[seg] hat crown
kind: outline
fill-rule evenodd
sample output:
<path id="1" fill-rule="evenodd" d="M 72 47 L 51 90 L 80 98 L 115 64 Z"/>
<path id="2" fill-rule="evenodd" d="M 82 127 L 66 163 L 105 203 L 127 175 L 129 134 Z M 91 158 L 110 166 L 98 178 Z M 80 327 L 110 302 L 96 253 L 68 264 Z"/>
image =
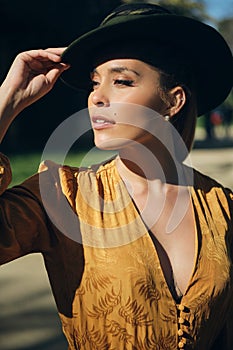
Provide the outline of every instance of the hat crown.
<path id="1" fill-rule="evenodd" d="M 102 21 L 100 25 L 103 26 L 107 24 L 113 19 L 117 17 L 124 16 L 146 15 L 167 14 L 171 14 L 171 12 L 167 9 L 155 4 L 143 3 L 133 3 L 129 4 L 125 4 L 121 5 L 116 8 Z"/>
<path id="2" fill-rule="evenodd" d="M 171 73 L 180 63 L 183 70 L 183 61 L 190 63 L 188 71 L 193 72 L 196 87 L 197 105 L 198 115 L 201 115 L 221 104 L 225 99 L 232 88 L 232 81 L 233 71 L 231 50 L 219 32 L 211 26 L 186 16 L 176 14 L 156 4 L 145 3 L 141 2 L 121 5 L 115 9 L 103 20 L 102 24 L 72 42 L 62 55 L 63 61 L 71 64 L 71 68 L 63 73 L 63 81 L 74 88 L 89 91 L 89 80 L 90 72 L 97 63 L 103 62 L 107 59 L 122 58 L 126 57 L 125 49 L 130 49 L 128 42 L 132 43 L 132 49 L 134 42 L 135 53 L 133 57 L 138 57 L 138 47 L 140 51 L 140 58 L 145 61 L 150 60 L 151 64 L 157 67 L 157 60 L 161 52 L 161 62 L 166 65 L 171 63 L 171 67 L 165 67 L 165 71 L 171 68 Z M 144 50 L 146 41 L 152 43 L 151 47 L 154 51 L 154 56 L 148 51 Z M 161 48 L 161 43 L 165 44 L 162 49 L 172 49 L 172 54 L 162 56 L 164 52 Z M 110 55 L 105 55 L 103 48 L 110 48 Z M 139 45 L 139 38 L 143 45 Z M 156 44 L 160 46 L 157 51 Z M 115 51 L 111 52 L 112 47 Z"/>

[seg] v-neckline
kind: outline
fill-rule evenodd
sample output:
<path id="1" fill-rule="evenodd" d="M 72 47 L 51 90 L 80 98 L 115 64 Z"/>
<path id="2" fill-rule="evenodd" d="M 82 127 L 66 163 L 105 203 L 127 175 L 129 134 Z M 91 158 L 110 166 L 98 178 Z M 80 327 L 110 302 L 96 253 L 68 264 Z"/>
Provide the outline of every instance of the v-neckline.
<path id="1" fill-rule="evenodd" d="M 165 276 L 156 247 L 150 235 L 149 230 L 141 215 L 141 214 L 135 202 L 131 196 L 124 181 L 121 177 L 117 168 L 116 161 L 116 157 L 114 160 L 114 165 L 116 173 L 127 195 L 129 200 L 132 204 L 135 214 L 139 217 L 139 221 L 143 228 L 151 248 L 153 254 L 156 260 L 156 263 L 159 264 L 160 268 L 159 270 L 162 276 L 162 279 L 167 288 L 168 291 L 173 301 L 177 304 L 177 300 L 174 297 L 170 289 Z M 184 292 L 178 302 L 181 303 L 184 297 L 186 297 L 187 293 L 189 289 L 194 276 L 198 260 L 199 243 L 198 234 L 197 224 L 196 219 L 197 219 L 194 206 L 193 193 L 191 193 L 195 190 L 193 186 L 187 186 L 188 191 L 189 191 L 192 214 L 194 225 L 194 235 L 195 239 L 194 246 L 194 253 L 193 266 Z"/>

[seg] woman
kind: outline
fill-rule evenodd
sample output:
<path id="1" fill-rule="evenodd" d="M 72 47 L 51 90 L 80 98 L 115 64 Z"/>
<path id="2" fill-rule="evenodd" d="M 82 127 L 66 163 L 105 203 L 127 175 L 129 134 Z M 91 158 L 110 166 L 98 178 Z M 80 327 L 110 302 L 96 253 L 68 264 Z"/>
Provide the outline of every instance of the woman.
<path id="1" fill-rule="evenodd" d="M 158 6 L 147 4 L 132 4 L 119 7 L 105 19 L 101 26 L 77 39 L 66 49 L 33 50 L 18 55 L 1 87 L 1 138 L 19 112 L 49 91 L 60 75 L 65 83 L 77 88 L 89 89 L 88 105 L 96 146 L 102 149 L 118 150 L 118 155 L 102 164 L 80 169 L 48 162 L 41 165 L 39 172 L 19 186 L 7 190 L 10 179 L 9 163 L 5 155 L 1 156 L 1 264 L 31 252 L 42 252 L 69 349 L 213 349 L 231 349 L 233 344 L 230 330 L 232 307 L 232 192 L 213 180 L 184 165 L 183 161 L 192 147 L 196 118 L 222 102 L 227 96 L 232 86 L 232 55 L 223 38 L 211 27 L 186 17 L 177 16 Z"/>

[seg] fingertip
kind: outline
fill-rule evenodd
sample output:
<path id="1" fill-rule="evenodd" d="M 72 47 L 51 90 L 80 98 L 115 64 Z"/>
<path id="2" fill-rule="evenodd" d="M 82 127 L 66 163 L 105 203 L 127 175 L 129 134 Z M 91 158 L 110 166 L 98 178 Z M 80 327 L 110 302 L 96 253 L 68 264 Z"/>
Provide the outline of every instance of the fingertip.
<path id="1" fill-rule="evenodd" d="M 68 70 L 71 66 L 71 65 L 66 63 L 62 63 L 62 64 L 64 68 L 64 70 Z"/>

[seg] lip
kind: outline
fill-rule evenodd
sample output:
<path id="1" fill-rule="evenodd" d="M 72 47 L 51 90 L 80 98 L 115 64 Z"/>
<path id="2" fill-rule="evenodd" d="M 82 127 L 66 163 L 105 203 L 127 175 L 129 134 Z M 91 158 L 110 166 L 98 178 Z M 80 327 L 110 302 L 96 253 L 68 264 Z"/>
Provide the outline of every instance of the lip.
<path id="1" fill-rule="evenodd" d="M 116 123 L 115 121 L 111 119 L 101 115 L 94 115 L 96 116 L 92 116 L 91 118 L 93 129 L 98 130 L 109 128 L 113 127 Z"/>

